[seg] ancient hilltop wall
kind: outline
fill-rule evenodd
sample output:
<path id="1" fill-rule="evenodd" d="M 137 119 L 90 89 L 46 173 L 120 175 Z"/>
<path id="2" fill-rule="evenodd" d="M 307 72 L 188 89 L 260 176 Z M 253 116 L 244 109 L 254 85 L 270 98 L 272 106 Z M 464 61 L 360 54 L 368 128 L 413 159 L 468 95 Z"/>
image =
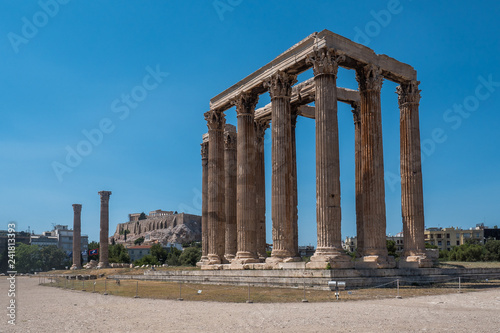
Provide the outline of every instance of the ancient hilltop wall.
<path id="1" fill-rule="evenodd" d="M 112 237 L 116 243 L 132 242 L 139 237 L 144 237 L 146 241 L 155 241 L 157 240 L 161 243 L 182 243 L 196 241 L 201 241 L 201 216 L 189 214 L 181 213 L 158 217 L 152 217 L 142 220 L 123 223 L 118 224 L 115 233 Z M 130 231 L 126 236 L 126 242 L 124 233 L 125 229 Z"/>

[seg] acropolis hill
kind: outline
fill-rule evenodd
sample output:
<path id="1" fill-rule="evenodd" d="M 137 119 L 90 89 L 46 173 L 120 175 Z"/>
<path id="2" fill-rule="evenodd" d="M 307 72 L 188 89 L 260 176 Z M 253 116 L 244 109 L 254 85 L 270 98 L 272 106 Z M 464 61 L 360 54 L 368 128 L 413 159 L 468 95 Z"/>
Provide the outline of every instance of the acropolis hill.
<path id="1" fill-rule="evenodd" d="M 162 244 L 173 243 L 187 243 L 201 240 L 201 216 L 189 214 L 158 210 L 146 215 L 146 219 L 138 220 L 140 214 L 129 214 L 129 222 L 118 224 L 114 234 L 110 239 L 110 243 L 113 239 L 118 244 L 132 244 L 137 238 L 144 237 L 145 241 L 150 242 L 157 241 Z M 129 229 L 129 233 L 125 236 L 124 231 Z"/>

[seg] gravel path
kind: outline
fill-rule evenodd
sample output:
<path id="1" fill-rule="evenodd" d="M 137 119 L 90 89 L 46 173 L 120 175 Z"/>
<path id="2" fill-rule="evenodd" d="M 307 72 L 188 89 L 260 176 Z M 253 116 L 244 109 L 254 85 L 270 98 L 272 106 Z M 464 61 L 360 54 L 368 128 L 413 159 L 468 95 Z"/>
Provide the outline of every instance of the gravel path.
<path id="1" fill-rule="evenodd" d="M 496 332 L 500 326 L 500 289 L 471 293 L 398 299 L 373 300 L 337 303 L 237 304 L 124 298 L 39 286 L 37 278 L 18 277 L 16 284 L 16 326 L 7 324 L 8 282 L 5 277 L 1 277 L 0 284 L 2 318 L 0 332 L 260 332 L 413 332 Z"/>

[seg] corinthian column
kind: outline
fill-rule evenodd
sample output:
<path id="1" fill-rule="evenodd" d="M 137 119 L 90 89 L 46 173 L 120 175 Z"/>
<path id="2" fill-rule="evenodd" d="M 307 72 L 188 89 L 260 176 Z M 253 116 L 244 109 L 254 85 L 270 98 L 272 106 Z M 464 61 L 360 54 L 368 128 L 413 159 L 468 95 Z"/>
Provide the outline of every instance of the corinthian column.
<path id="1" fill-rule="evenodd" d="M 104 268 L 109 267 L 109 254 L 108 250 L 109 238 L 109 198 L 112 193 L 111 191 L 101 191 L 97 193 L 100 195 L 101 202 L 100 213 L 100 238 L 99 257 L 99 261 L 98 268 Z"/>
<path id="2" fill-rule="evenodd" d="M 363 211 L 362 202 L 362 169 L 361 136 L 361 128 L 360 107 L 359 103 L 352 103 L 352 110 L 354 122 L 355 134 L 355 200 L 357 241 L 356 256 L 360 258 L 363 254 L 364 240 Z"/>
<path id="3" fill-rule="evenodd" d="M 82 204 L 73 204 L 74 215 L 73 236 L 73 264 L 71 269 L 82 269 L 81 262 L 81 256 L 80 258 L 81 252 L 81 214 Z"/>
<path id="4" fill-rule="evenodd" d="M 292 194 L 293 182 L 292 175 L 293 171 L 292 166 L 292 144 L 291 121 L 291 110 L 290 103 L 292 86 L 296 81 L 296 76 L 288 74 L 282 71 L 277 71 L 266 84 L 269 89 L 272 105 L 272 212 L 273 234 L 273 248 L 271 257 L 266 260 L 270 263 L 282 261 L 297 261 L 300 259 L 295 251 L 294 239 L 293 216 Z"/>
<path id="5" fill-rule="evenodd" d="M 258 95 L 253 93 L 241 93 L 233 102 L 236 106 L 238 130 L 237 167 L 238 165 L 237 180 L 237 247 L 236 262 L 242 264 L 259 262 L 257 255 L 257 240 L 256 233 L 257 229 L 256 210 L 255 173 L 255 149 L 256 141 L 254 123 L 254 119 L 255 107 L 258 101 Z"/>
<path id="6" fill-rule="evenodd" d="M 400 147 L 402 211 L 404 244 L 404 251 L 402 261 L 413 262 L 419 262 L 419 267 L 427 267 L 431 266 L 430 260 L 426 260 L 424 238 L 424 215 L 421 161 L 420 137 L 419 124 L 419 111 L 420 91 L 418 87 L 419 82 L 415 81 L 404 83 L 397 87 L 398 98 L 400 110 Z"/>
<path id="7" fill-rule="evenodd" d="M 359 86 L 361 106 L 360 112 L 361 120 L 362 171 L 363 211 L 364 240 L 363 261 L 375 263 L 377 268 L 394 267 L 394 261 L 388 258 L 386 243 L 386 220 L 383 153 L 382 134 L 381 105 L 380 95 L 383 79 L 380 68 L 373 65 L 367 65 L 356 70 L 356 76 Z"/>
<path id="8" fill-rule="evenodd" d="M 208 254 L 209 264 L 222 264 L 225 248 L 225 194 L 224 165 L 224 143 L 223 132 L 225 124 L 225 116 L 223 112 L 216 110 L 211 110 L 205 113 L 205 118 L 207 122 L 209 138 L 208 169 L 208 220 L 207 224 L 208 228 Z"/>
<path id="9" fill-rule="evenodd" d="M 292 172 L 291 176 L 292 180 L 292 190 L 291 194 L 292 206 L 292 225 L 294 238 L 293 239 L 293 253 L 298 253 L 298 197 L 297 174 L 296 146 L 296 134 L 297 112 L 297 108 L 293 107 L 291 114 L 291 126 L 292 140 L 291 138 L 292 146 Z"/>
<path id="10" fill-rule="evenodd" d="M 208 263 L 208 150 L 209 148 L 208 135 L 204 135 L 203 139 L 203 143 L 201 145 L 202 167 L 202 255 L 200 260 L 200 264 Z"/>
<path id="11" fill-rule="evenodd" d="M 229 262 L 235 257 L 237 250 L 237 169 L 237 155 L 236 151 L 237 145 L 237 137 L 236 128 L 232 125 L 226 124 L 224 134 L 224 156 L 225 178 L 225 214 L 226 218 L 225 239 L 225 257 Z"/>
<path id="12" fill-rule="evenodd" d="M 344 60 L 346 56 L 325 48 L 316 51 L 307 57 L 306 61 L 313 65 L 314 78 L 316 90 L 315 100 L 316 116 L 316 156 L 317 238 L 318 246 L 308 266 L 312 268 L 325 268 L 329 263 L 332 268 L 345 268 L 353 266 L 350 259 L 343 251 L 341 243 L 341 213 L 339 149 L 337 106 L 336 78 L 338 70 L 338 63 Z"/>
<path id="13" fill-rule="evenodd" d="M 269 121 L 255 121 L 256 143 L 255 168 L 256 205 L 256 210 L 257 230 L 256 234 L 257 240 L 257 253 L 259 260 L 264 261 L 267 255 L 266 252 L 266 213 L 265 190 L 265 169 L 264 146 L 265 129 L 269 128 Z"/>

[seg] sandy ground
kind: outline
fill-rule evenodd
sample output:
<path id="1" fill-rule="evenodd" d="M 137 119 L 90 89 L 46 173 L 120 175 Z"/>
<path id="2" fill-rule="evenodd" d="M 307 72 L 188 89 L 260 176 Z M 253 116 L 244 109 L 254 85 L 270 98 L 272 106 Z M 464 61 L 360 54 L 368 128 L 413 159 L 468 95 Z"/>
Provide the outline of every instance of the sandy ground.
<path id="1" fill-rule="evenodd" d="M 500 288 L 480 292 L 399 299 L 374 300 L 336 303 L 237 304 L 124 298 L 39 286 L 37 278 L 18 277 L 16 284 L 16 326 L 7 323 L 7 294 L 9 286 L 5 276 L 0 279 L 1 308 L 3 312 L 0 332 L 191 332 L 384 332 L 496 332 L 500 326 Z"/>

